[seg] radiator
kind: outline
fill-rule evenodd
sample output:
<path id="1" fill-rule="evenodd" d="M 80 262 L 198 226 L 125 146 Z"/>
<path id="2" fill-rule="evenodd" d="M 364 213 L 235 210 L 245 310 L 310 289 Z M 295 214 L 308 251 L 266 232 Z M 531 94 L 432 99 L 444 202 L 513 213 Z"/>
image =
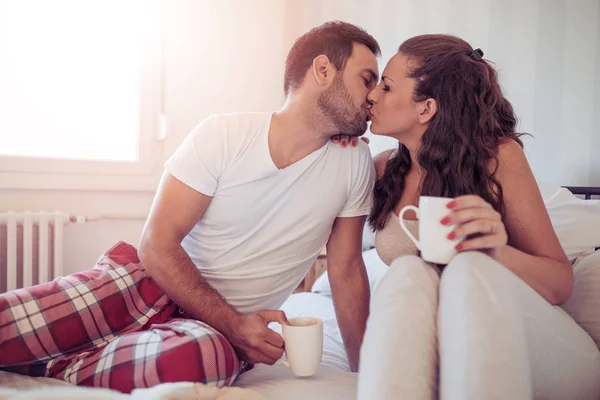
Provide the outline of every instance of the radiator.
<path id="1" fill-rule="evenodd" d="M 36 212 L 11 212 L 0 213 L 0 293 L 49 281 L 63 274 L 63 229 L 65 224 L 69 222 L 69 215 L 60 211 L 48 212 L 44 211 Z"/>

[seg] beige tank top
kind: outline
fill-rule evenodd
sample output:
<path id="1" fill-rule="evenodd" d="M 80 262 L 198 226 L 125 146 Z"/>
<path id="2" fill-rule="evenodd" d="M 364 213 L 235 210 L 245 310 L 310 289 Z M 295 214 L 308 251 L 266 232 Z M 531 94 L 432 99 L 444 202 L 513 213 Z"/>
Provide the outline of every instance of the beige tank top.
<path id="1" fill-rule="evenodd" d="M 418 255 L 418 249 L 402 229 L 399 223 L 398 216 L 391 212 L 383 228 L 376 232 L 375 242 L 376 250 L 379 256 L 384 263 L 389 266 L 396 258 L 406 255 Z M 404 220 L 406 226 L 416 239 L 418 239 L 418 220 Z"/>

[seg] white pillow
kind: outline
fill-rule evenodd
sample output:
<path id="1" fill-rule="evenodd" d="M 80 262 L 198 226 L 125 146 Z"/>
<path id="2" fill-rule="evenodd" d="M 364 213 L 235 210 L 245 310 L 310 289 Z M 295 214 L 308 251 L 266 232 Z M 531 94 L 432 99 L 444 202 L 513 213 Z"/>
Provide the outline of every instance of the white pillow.
<path id="1" fill-rule="evenodd" d="M 543 182 L 538 181 L 539 187 L 551 221 L 558 238 L 567 256 L 571 261 L 600 247 L 600 200 L 585 200 L 578 198 L 565 188 Z"/>
<path id="2" fill-rule="evenodd" d="M 362 244 L 362 251 L 366 251 L 375 247 L 375 231 L 372 230 L 368 222 L 366 222 L 363 229 Z"/>
<path id="3" fill-rule="evenodd" d="M 387 271 L 388 267 L 379 257 L 375 248 L 363 252 L 363 256 L 369 280 L 369 285 L 372 292 L 376 284 L 379 280 Z M 321 294 L 321 295 L 331 297 L 331 290 L 326 270 L 314 283 L 310 292 Z"/>
<path id="4" fill-rule="evenodd" d="M 561 306 L 592 338 L 600 350 L 600 250 L 583 258 L 575 264 L 574 269 L 575 280 L 573 293 L 570 299 Z"/>

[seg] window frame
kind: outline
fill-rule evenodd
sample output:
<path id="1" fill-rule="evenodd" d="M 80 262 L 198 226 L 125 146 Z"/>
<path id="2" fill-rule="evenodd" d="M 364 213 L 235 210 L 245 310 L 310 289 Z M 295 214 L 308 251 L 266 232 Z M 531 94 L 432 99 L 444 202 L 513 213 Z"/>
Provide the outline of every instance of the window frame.
<path id="1" fill-rule="evenodd" d="M 44 189 L 83 190 L 119 190 L 144 191 L 155 190 L 163 170 L 164 152 L 164 140 L 166 136 L 166 123 L 163 110 L 164 88 L 164 44 L 160 20 L 160 9 L 155 1 L 149 1 L 145 5 L 151 9 L 152 19 L 158 21 L 143 42 L 140 76 L 138 150 L 138 160 L 133 162 L 102 160 L 86 160 L 0 155 L 0 189 Z"/>

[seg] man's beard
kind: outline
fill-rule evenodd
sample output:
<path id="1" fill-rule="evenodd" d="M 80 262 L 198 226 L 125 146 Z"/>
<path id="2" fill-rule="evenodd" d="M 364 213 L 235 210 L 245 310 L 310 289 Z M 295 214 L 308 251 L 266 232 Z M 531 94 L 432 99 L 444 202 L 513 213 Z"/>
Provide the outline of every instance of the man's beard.
<path id="1" fill-rule="evenodd" d="M 356 111 L 351 97 L 345 87 L 342 80 L 342 75 L 338 74 L 335 78 L 330 88 L 319 96 L 317 104 L 324 115 L 332 121 L 338 131 L 337 134 L 342 134 L 352 136 L 360 136 L 365 133 L 367 126 L 367 122 L 363 110 Z"/>

